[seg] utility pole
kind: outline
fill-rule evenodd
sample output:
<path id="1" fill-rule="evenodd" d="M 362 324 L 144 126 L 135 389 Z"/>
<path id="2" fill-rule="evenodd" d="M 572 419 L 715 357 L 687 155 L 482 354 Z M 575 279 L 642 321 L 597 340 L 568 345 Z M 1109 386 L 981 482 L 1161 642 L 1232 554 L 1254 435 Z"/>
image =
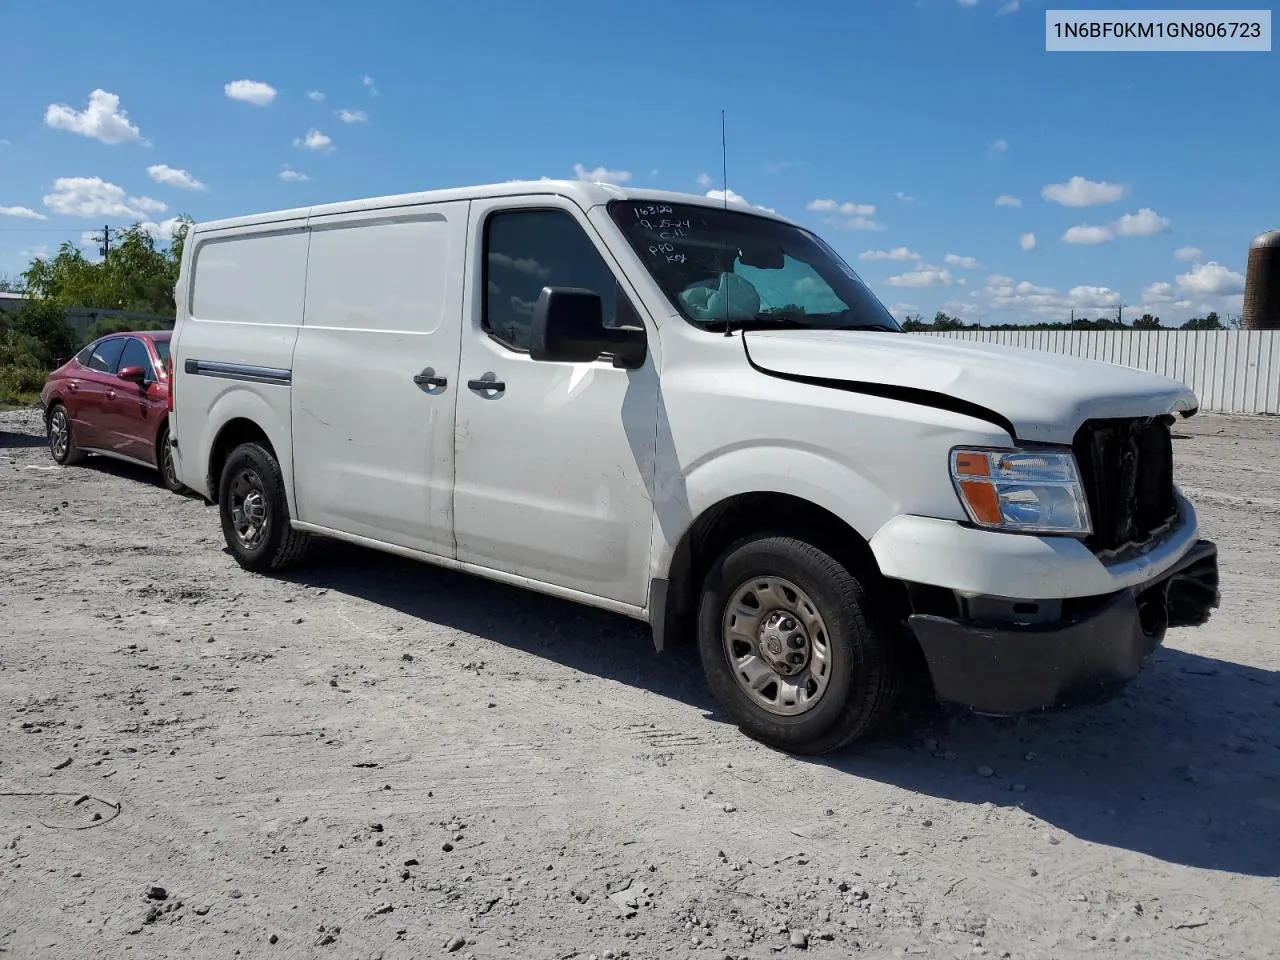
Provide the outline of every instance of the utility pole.
<path id="1" fill-rule="evenodd" d="M 92 239 L 99 244 L 99 252 L 102 257 L 105 258 L 110 248 L 110 226 L 104 224 L 104 226 L 101 237 L 95 236 Z"/>
<path id="2" fill-rule="evenodd" d="M 1120 326 L 1123 326 L 1123 310 L 1126 305 L 1120 304 L 1118 307 L 1117 317 L 1117 321 Z"/>

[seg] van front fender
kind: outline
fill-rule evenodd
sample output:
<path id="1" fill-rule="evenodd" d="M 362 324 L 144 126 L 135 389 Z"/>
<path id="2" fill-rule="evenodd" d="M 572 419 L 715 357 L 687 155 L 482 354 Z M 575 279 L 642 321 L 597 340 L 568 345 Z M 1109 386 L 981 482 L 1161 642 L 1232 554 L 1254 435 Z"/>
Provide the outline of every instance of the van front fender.
<path id="1" fill-rule="evenodd" d="M 658 477 L 651 567 L 653 579 L 667 580 L 677 548 L 694 523 L 709 510 L 733 498 L 749 494 L 778 494 L 804 500 L 835 515 L 866 540 L 895 512 L 895 500 L 865 475 L 816 448 L 776 443 L 720 451 L 683 470 L 679 476 Z"/>

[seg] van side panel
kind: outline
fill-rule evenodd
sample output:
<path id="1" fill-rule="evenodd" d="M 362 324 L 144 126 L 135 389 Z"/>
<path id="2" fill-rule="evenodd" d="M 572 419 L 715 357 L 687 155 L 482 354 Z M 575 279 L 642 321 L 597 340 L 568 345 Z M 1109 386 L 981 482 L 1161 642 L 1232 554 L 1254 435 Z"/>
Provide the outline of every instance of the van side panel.
<path id="1" fill-rule="evenodd" d="M 296 508 L 292 500 L 291 391 L 293 350 L 302 316 L 309 235 L 303 220 L 211 233 L 196 232 L 187 240 L 193 247 L 190 272 L 183 291 L 185 309 L 173 354 L 176 395 L 174 417 L 181 450 L 180 477 L 185 485 L 215 500 L 218 477 L 209 478 L 210 454 L 219 432 L 232 418 L 249 418 L 267 435 L 284 474 L 291 513 Z"/>
<path id="2" fill-rule="evenodd" d="M 455 407 L 458 388 L 459 354 L 468 200 L 388 210 L 358 211 L 312 218 L 304 323 L 294 353 L 292 399 L 297 519 L 302 522 L 451 558 L 455 556 L 453 517 Z"/>

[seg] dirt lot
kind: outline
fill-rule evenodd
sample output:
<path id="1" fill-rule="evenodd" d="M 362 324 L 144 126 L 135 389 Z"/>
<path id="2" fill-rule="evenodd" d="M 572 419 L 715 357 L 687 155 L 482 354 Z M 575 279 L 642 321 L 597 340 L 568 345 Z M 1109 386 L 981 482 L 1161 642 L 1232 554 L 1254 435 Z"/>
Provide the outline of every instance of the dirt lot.
<path id="1" fill-rule="evenodd" d="M 1063 958 L 1091 956 L 1274 958 L 1280 911 L 1280 643 L 1280 420 L 1202 416 L 1178 428 L 1179 477 L 1222 550 L 1224 605 L 1207 628 L 1176 631 L 1124 697 L 1096 709 L 1009 722 L 910 710 L 871 748 L 814 763 L 773 752 L 745 739 L 714 710 L 691 651 L 656 657 L 646 630 L 623 619 L 344 545 L 324 544 L 307 567 L 281 580 L 244 574 L 224 552 L 215 509 L 168 493 L 143 471 L 103 461 L 65 470 L 52 465 L 34 411 L 0 414 L 0 705 L 6 726 L 0 753 L 0 950 L 17 957 L 517 958 L 872 956 Z"/>

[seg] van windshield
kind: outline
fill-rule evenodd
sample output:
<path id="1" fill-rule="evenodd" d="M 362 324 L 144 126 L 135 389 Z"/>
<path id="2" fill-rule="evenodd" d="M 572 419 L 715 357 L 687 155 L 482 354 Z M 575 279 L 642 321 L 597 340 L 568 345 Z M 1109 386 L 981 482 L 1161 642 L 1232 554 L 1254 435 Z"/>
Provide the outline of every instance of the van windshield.
<path id="1" fill-rule="evenodd" d="M 898 323 L 857 274 L 822 239 L 799 227 L 745 212 L 687 204 L 640 201 L 612 201 L 608 213 L 676 309 L 687 320 L 705 329 L 782 327 L 902 332 Z"/>

